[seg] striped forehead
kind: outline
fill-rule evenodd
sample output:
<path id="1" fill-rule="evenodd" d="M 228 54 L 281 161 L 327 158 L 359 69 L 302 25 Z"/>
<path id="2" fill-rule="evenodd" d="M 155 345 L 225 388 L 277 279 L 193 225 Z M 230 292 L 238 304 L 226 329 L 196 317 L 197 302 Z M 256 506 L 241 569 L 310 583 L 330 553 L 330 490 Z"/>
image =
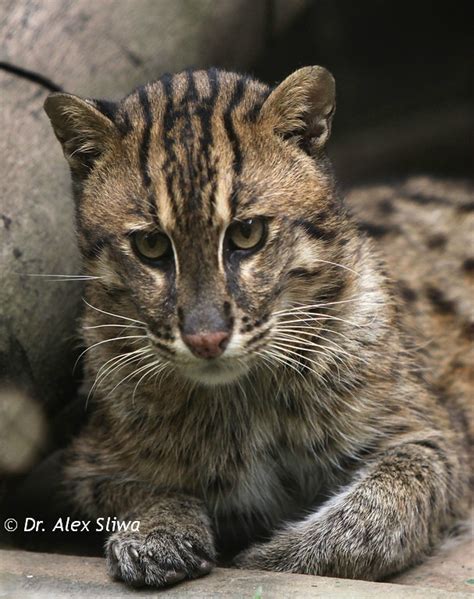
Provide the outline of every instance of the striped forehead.
<path id="1" fill-rule="evenodd" d="M 185 227 L 190 223 L 217 224 L 228 222 L 232 217 L 235 210 L 235 200 L 243 163 L 242 140 L 238 130 L 247 124 L 254 123 L 256 115 L 268 93 L 267 87 L 251 79 L 213 69 L 207 71 L 189 71 L 175 75 L 164 76 L 158 81 L 138 90 L 134 99 L 135 112 L 141 123 L 137 137 L 139 170 L 150 215 L 168 229 L 181 225 Z"/>

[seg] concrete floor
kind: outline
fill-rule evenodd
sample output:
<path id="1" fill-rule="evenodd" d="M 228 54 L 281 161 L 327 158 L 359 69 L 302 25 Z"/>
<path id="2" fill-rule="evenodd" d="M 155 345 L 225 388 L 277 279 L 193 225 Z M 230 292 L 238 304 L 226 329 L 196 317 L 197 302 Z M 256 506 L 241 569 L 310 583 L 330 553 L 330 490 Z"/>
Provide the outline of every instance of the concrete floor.
<path id="1" fill-rule="evenodd" d="M 193 599 L 286 599 L 290 597 L 301 599 L 313 598 L 336 599 L 344 598 L 359 599 L 399 599 L 403 598 L 452 599 L 474 597 L 473 545 L 469 540 L 431 558 L 426 563 L 395 578 L 390 583 L 376 583 L 310 576 L 217 568 L 207 577 L 178 585 L 165 591 L 130 589 L 119 583 L 113 582 L 107 576 L 103 558 L 79 557 L 64 555 L 36 553 L 14 550 L 0 550 L 0 597 L 49 599 L 59 597 L 107 597 L 162 597 L 168 599 L 186 598 Z"/>

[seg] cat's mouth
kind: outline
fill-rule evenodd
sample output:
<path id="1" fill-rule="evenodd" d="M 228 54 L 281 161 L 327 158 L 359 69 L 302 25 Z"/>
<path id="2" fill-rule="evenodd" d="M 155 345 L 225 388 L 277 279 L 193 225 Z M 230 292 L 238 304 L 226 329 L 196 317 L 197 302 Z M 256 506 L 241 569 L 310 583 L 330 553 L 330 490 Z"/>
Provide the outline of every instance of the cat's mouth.
<path id="1" fill-rule="evenodd" d="M 234 382 L 239 378 L 247 373 L 249 369 L 249 365 L 242 361 L 228 356 L 212 359 L 189 359 L 168 355 L 162 357 L 162 352 L 158 352 L 161 357 L 184 377 L 194 382 L 209 386 L 225 385 Z"/>
<path id="2" fill-rule="evenodd" d="M 170 364 L 184 377 L 196 383 L 207 386 L 212 386 L 225 385 L 234 382 L 248 372 L 250 368 L 249 360 L 245 359 L 239 355 L 240 352 L 234 347 L 230 346 L 221 356 L 213 358 L 204 358 L 193 356 L 191 352 L 181 343 L 176 343 L 173 349 L 166 347 L 153 333 L 148 332 L 149 339 L 155 351 Z"/>
<path id="3" fill-rule="evenodd" d="M 185 377 L 195 382 L 208 386 L 213 386 L 229 384 L 235 381 L 246 373 L 249 368 L 244 362 L 227 357 L 207 360 L 195 360 L 188 362 L 178 363 L 177 366 Z"/>

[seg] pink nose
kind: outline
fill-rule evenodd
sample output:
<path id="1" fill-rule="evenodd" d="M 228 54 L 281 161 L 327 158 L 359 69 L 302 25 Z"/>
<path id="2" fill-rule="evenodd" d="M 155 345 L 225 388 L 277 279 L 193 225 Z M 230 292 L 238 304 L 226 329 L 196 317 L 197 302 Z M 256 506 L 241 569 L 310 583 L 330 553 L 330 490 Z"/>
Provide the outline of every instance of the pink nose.
<path id="1" fill-rule="evenodd" d="M 186 344 L 195 355 L 202 358 L 215 358 L 220 356 L 224 352 L 229 340 L 229 333 L 225 332 L 206 332 L 197 334 L 183 335 L 183 339 Z"/>

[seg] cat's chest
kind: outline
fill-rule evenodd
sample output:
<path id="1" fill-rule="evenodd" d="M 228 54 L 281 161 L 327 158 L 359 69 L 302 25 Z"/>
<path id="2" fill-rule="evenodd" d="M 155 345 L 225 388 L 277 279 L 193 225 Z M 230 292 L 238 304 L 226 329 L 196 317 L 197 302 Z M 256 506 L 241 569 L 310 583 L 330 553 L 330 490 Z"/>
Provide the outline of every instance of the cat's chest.
<path id="1" fill-rule="evenodd" d="M 312 443 L 315 431 L 308 418 L 301 419 L 283 413 L 282 405 L 270 404 L 270 409 L 259 409 L 265 398 L 255 398 L 252 403 L 243 401 L 213 402 L 202 397 L 187 403 L 186 409 L 163 413 L 157 410 L 155 414 L 148 413 L 142 420 L 140 434 L 135 436 L 134 461 L 135 472 L 142 478 L 161 487 L 178 488 L 203 497 L 212 513 L 229 514 L 233 512 L 282 514 L 291 511 L 291 506 L 299 503 L 306 504 L 314 500 L 320 490 L 322 477 Z"/>
<path id="2" fill-rule="evenodd" d="M 280 447 L 277 453 L 274 445 L 272 453 L 265 452 L 254 457 L 247 467 L 242 469 L 230 484 L 225 488 L 219 489 L 215 484 L 207 489 L 207 502 L 212 510 L 219 516 L 238 514 L 258 514 L 274 522 L 289 517 L 298 510 L 314 503 L 324 483 L 323 474 L 314 458 L 302 448 L 295 450 Z"/>
<path id="3" fill-rule="evenodd" d="M 276 432 L 266 427 L 250 424 L 244 431 L 239 427 L 239 423 L 231 420 L 226 425 L 207 427 L 203 424 L 189 428 L 185 434 L 179 429 L 170 425 L 143 440 L 146 445 L 140 449 L 143 456 L 137 466 L 143 477 L 160 486 L 177 487 L 203 497 L 210 511 L 218 517 L 234 514 L 265 514 L 274 522 L 294 512 L 295 506 L 309 505 L 314 500 L 321 488 L 322 476 L 316 460 L 310 450 L 302 445 L 290 448 L 276 440 Z"/>

